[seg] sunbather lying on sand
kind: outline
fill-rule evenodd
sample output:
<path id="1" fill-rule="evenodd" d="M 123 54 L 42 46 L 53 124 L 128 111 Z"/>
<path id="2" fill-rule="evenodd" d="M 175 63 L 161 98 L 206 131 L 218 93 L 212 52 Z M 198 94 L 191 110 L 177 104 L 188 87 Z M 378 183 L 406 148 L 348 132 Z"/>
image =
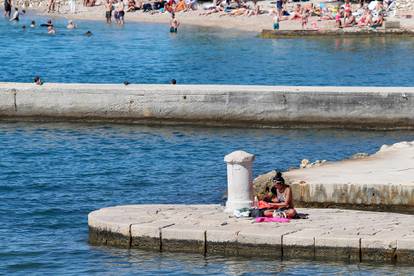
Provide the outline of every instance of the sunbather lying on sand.
<path id="1" fill-rule="evenodd" d="M 214 7 L 213 7 L 206 11 L 202 13 L 199 13 L 199 15 L 203 15 L 206 16 L 211 14 L 220 12 L 224 11 L 224 8 L 220 6 L 216 6 Z"/>

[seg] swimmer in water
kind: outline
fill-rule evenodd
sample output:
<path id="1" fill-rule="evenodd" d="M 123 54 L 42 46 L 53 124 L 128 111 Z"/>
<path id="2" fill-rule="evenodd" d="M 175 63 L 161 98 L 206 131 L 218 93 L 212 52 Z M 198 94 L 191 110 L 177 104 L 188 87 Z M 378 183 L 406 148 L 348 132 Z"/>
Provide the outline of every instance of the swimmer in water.
<path id="1" fill-rule="evenodd" d="M 30 28 L 35 28 L 36 26 L 36 22 L 35 21 L 31 21 Z"/>
<path id="2" fill-rule="evenodd" d="M 55 29 L 54 29 L 53 25 L 49 25 L 51 26 L 48 26 L 48 34 L 53 35 L 57 34 L 56 33 Z"/>
<path id="3" fill-rule="evenodd" d="M 93 35 L 94 34 L 90 31 L 87 31 L 84 35 L 89 37 Z"/>
<path id="4" fill-rule="evenodd" d="M 39 25 L 42 27 L 48 27 L 52 26 L 53 27 L 52 19 L 51 21 L 50 18 L 47 22 L 47 23 Z"/>
<path id="5" fill-rule="evenodd" d="M 75 29 L 77 27 L 75 23 L 71 20 L 69 20 L 67 25 L 67 29 Z"/>

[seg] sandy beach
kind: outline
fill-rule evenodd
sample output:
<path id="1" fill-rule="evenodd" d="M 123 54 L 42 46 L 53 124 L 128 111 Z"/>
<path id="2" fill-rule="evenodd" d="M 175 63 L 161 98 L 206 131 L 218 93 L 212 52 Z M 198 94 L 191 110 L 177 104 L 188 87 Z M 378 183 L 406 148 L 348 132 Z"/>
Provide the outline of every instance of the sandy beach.
<path id="1" fill-rule="evenodd" d="M 220 28 L 259 33 L 264 29 L 272 29 L 272 20 L 273 16 L 268 13 L 274 6 L 274 2 L 268 1 L 259 1 L 260 8 L 266 13 L 260 15 L 246 16 L 223 16 L 224 12 L 216 13 L 207 16 L 199 14 L 205 11 L 200 6 L 198 10 L 177 13 L 176 16 L 182 26 L 190 25 L 195 26 Z M 45 7 L 33 8 L 42 15 L 50 17 L 62 17 L 74 20 L 90 20 L 105 21 L 105 9 L 103 5 L 91 7 L 84 7 L 78 4 L 76 14 L 71 14 L 66 6 L 62 6 L 59 12 L 51 13 L 47 13 Z M 169 24 L 171 17 L 170 13 L 148 12 L 145 13 L 139 10 L 134 12 L 127 12 L 125 15 L 125 22 L 141 22 L 152 23 Z M 336 30 L 335 20 L 320 20 L 319 17 L 311 16 L 305 29 L 313 30 L 317 29 L 322 30 Z M 393 17 L 388 17 L 387 21 L 399 21 L 402 29 L 414 30 L 414 18 L 406 18 L 406 14 Z M 301 20 L 285 20 L 280 22 L 280 30 L 302 30 Z M 356 31 L 362 29 L 357 27 L 344 28 L 345 31 Z M 296 3 L 288 3 L 288 8 L 291 9 Z M 319 1 L 314 1 L 315 5 L 319 4 Z"/>

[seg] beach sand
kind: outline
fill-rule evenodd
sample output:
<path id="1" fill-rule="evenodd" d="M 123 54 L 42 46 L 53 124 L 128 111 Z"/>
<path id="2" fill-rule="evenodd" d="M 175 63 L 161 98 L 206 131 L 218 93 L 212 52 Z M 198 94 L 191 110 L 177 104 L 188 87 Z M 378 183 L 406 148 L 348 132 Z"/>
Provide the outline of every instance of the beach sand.
<path id="1" fill-rule="evenodd" d="M 271 0 L 257 2 L 265 13 L 257 16 L 220 16 L 224 12 L 216 13 L 206 16 L 200 15 L 200 13 L 205 12 L 200 6 L 198 10 L 194 11 L 176 13 L 176 16 L 182 26 L 190 25 L 197 26 L 220 28 L 259 33 L 264 29 L 273 29 L 273 17 L 268 12 L 276 6 Z M 94 7 L 84 7 L 81 5 L 77 5 L 77 10 L 76 14 L 69 13 L 69 7 L 65 6 L 60 6 L 60 12 L 50 14 L 46 13 L 46 7 L 33 8 L 42 15 L 49 17 L 62 17 L 74 20 L 92 20 L 105 21 L 105 10 L 103 5 L 99 5 Z M 158 13 L 152 14 L 139 11 L 125 13 L 125 22 L 140 22 L 169 24 L 171 17 L 170 13 Z M 335 20 L 321 20 L 317 17 L 310 17 L 307 25 L 304 29 L 336 30 Z M 280 30 L 302 30 L 301 20 L 284 20 L 280 22 Z M 408 20 L 405 16 L 386 18 L 390 21 L 400 21 L 401 27 L 410 30 L 414 30 L 414 17 Z M 355 27 L 343 29 L 347 31 L 358 31 L 360 28 Z M 288 10 L 291 10 L 296 3 L 292 2 L 287 4 Z M 313 3 L 318 6 L 320 1 L 313 0 L 304 3 Z M 329 5 L 335 5 L 334 2 Z"/>
<path id="2" fill-rule="evenodd" d="M 183 12 L 177 13 L 176 16 L 182 26 L 188 25 L 229 29 L 258 33 L 265 29 L 273 29 L 273 15 L 267 13 L 256 16 L 219 16 L 224 13 L 217 13 L 206 16 L 200 15 L 204 10 L 200 9 L 195 11 Z M 77 14 L 70 14 L 67 7 L 62 7 L 60 13 L 54 13 L 50 14 L 46 13 L 44 9 L 34 9 L 42 15 L 50 17 L 62 17 L 74 20 L 92 20 L 105 21 L 105 11 L 104 6 L 100 5 L 101 6 L 89 7 L 78 6 Z M 127 12 L 125 16 L 125 22 L 141 22 L 154 23 L 169 24 L 171 17 L 170 13 L 158 13 L 152 14 L 139 11 Z M 316 29 L 331 30 L 336 29 L 334 20 L 327 21 L 325 20 L 318 20 L 318 17 L 311 17 L 305 29 Z M 280 22 L 280 30 L 298 30 L 302 29 L 301 20 L 285 20 Z M 268 1 L 261 1 L 259 3 L 263 11 L 268 11 L 275 5 Z M 347 28 L 349 31 L 353 28 Z M 292 6 L 294 3 L 290 3 Z"/>

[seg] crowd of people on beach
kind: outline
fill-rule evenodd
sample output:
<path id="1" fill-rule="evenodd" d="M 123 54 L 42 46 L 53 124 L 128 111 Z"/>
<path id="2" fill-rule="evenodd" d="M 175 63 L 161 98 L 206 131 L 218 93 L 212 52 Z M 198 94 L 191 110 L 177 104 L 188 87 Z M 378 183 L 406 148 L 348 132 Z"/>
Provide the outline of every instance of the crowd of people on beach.
<path id="1" fill-rule="evenodd" d="M 108 24 L 112 23 L 113 18 L 117 24 L 122 25 L 125 23 L 125 14 L 140 11 L 151 14 L 169 13 L 171 15 L 170 28 L 170 33 L 176 33 L 180 24 L 177 19 L 176 14 L 183 12 L 196 11 L 201 16 L 206 16 L 217 13 L 220 16 L 256 16 L 266 14 L 272 16 L 273 26 L 273 30 L 280 30 L 283 21 L 295 21 L 300 23 L 302 29 L 309 29 L 309 24 L 312 29 L 321 29 L 322 25 L 340 28 L 356 27 L 363 28 L 375 28 L 383 26 L 386 17 L 394 13 L 396 6 L 395 0 L 373 1 L 364 3 L 364 0 L 360 0 L 359 3 L 351 3 L 350 0 L 346 0 L 341 4 L 326 2 L 321 2 L 317 4 L 314 2 L 306 2 L 294 3 L 289 0 L 277 0 L 269 6 L 267 1 L 267 8 L 262 8 L 263 4 L 256 0 L 251 1 L 235 0 L 215 0 L 211 3 L 205 3 L 201 4 L 194 0 L 150 0 L 150 2 L 144 2 L 140 0 L 103 0 L 99 4 L 105 6 L 105 17 Z M 20 10 L 16 7 L 12 14 L 12 0 L 4 0 L 4 4 L 5 16 L 9 16 L 11 21 L 18 21 L 20 16 L 25 14 L 24 10 Z M 48 0 L 47 12 L 54 12 L 56 7 L 56 0 Z M 92 7 L 98 4 L 96 0 L 84 0 L 83 5 L 87 7 Z M 71 12 L 75 13 L 76 7 L 76 0 L 69 0 L 69 8 Z M 320 24 L 321 21 L 333 21 L 335 25 Z M 50 30 L 52 34 L 54 30 Z"/>
<path id="2" fill-rule="evenodd" d="M 331 6 L 321 2 L 317 7 L 313 3 L 303 4 L 296 4 L 293 10 L 287 11 L 284 7 L 284 0 L 277 0 L 276 4 L 277 10 L 274 19 L 274 29 L 279 29 L 278 22 L 285 20 L 300 20 L 303 29 L 307 26 L 310 17 L 316 17 L 317 21 L 328 20 L 334 20 L 337 28 L 354 27 L 354 26 L 363 27 L 370 27 L 374 28 L 382 26 L 384 22 L 384 18 L 390 14 L 395 8 L 395 0 L 388 0 L 384 2 L 380 1 L 372 1 L 368 3 L 360 2 L 357 7 L 350 2 L 350 0 L 345 0 L 344 4 Z M 317 28 L 317 24 L 315 21 L 312 25 L 313 28 Z"/>
<path id="3" fill-rule="evenodd" d="M 278 30 L 283 21 L 299 21 L 303 29 L 308 28 L 308 24 L 311 20 L 311 28 L 318 29 L 318 21 L 334 21 L 337 28 L 358 27 L 370 27 L 374 28 L 382 26 L 386 16 L 390 15 L 395 9 L 396 5 L 394 0 L 377 1 L 353 3 L 347 0 L 342 4 L 329 4 L 329 2 L 322 2 L 318 4 L 311 2 L 292 3 L 285 0 L 276 0 L 275 4 L 269 9 L 263 9 L 259 1 L 255 0 L 247 2 L 240 0 L 215 0 L 211 3 L 200 4 L 195 0 L 155 0 L 152 2 L 143 2 L 138 0 L 119 0 L 106 0 L 105 4 L 106 12 L 106 19 L 109 24 L 112 19 L 112 12 L 115 19 L 118 24 L 124 24 L 125 12 L 131 12 L 140 11 L 151 14 L 168 13 L 172 14 L 172 21 L 176 19 L 175 14 L 182 12 L 186 12 L 198 10 L 198 15 L 202 16 L 206 16 L 217 13 L 220 16 L 254 16 L 265 14 L 269 15 L 273 17 L 273 29 Z"/>

